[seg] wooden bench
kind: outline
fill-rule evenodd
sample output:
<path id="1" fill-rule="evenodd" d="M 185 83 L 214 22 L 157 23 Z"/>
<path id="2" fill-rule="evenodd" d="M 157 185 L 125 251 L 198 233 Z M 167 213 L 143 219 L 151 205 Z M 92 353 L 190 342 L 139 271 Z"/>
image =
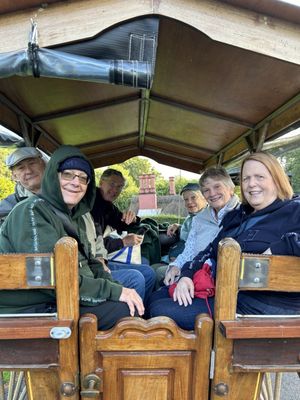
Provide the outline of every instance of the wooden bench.
<path id="1" fill-rule="evenodd" d="M 215 365 L 211 399 L 218 399 L 222 398 L 231 400 L 246 399 L 258 399 L 264 372 L 283 372 L 300 371 L 300 316 L 236 316 L 237 296 L 239 290 L 264 290 L 290 292 L 300 292 L 300 258 L 287 256 L 258 255 L 242 254 L 238 243 L 231 239 L 224 239 L 219 245 L 218 269 L 217 276 L 215 306 L 215 332 L 214 341 Z"/>
<path id="2" fill-rule="evenodd" d="M 139 318 L 124 318 L 112 329 L 108 331 L 97 331 L 97 321 L 94 315 L 89 314 L 80 318 L 79 324 L 81 383 L 81 399 L 93 397 L 98 399 L 123 400 L 204 400 L 208 399 L 209 381 L 209 368 L 213 327 L 213 322 L 208 315 L 201 315 L 197 318 L 194 331 L 183 331 L 170 319 L 166 317 L 157 317 L 147 321 Z"/>
<path id="3" fill-rule="evenodd" d="M 79 399 L 78 382 L 79 378 L 78 347 L 79 290 L 78 279 L 77 242 L 71 238 L 62 238 L 56 245 L 53 254 L 12 254 L 0 255 L 0 290 L 39 289 L 52 289 L 56 291 L 57 307 L 57 313 L 50 315 L 45 314 L 28 316 L 21 314 L 12 316 L 0 315 L 0 371 L 11 371 L 20 370 L 25 370 L 28 398 L 35 400 L 46 399 L 62 399 L 67 397 L 71 399 Z"/>

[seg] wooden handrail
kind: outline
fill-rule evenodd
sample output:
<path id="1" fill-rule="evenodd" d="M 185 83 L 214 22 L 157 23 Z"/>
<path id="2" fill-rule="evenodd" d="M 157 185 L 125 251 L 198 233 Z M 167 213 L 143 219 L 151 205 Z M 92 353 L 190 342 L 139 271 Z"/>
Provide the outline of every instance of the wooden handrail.
<path id="1" fill-rule="evenodd" d="M 300 338 L 300 317 L 298 318 L 272 318 L 268 319 L 258 318 L 241 319 L 230 321 L 221 321 L 219 325 L 221 332 L 227 339 L 231 339 L 274 338 Z"/>

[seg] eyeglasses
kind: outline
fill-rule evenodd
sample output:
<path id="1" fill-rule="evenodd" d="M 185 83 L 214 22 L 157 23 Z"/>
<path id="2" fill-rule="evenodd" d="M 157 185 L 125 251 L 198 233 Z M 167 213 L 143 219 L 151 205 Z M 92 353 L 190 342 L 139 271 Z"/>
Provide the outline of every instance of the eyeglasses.
<path id="1" fill-rule="evenodd" d="M 67 181 L 72 181 L 77 177 L 79 181 L 80 185 L 81 184 L 87 185 L 90 181 L 89 177 L 87 176 L 79 175 L 71 172 L 63 171 L 61 173 L 62 180 L 63 179 Z"/>
<path id="2" fill-rule="evenodd" d="M 124 189 L 125 185 L 124 183 L 120 184 L 114 182 L 109 180 L 110 179 L 103 179 L 103 181 L 106 181 L 110 188 L 113 189 L 114 189 L 120 192 Z"/>

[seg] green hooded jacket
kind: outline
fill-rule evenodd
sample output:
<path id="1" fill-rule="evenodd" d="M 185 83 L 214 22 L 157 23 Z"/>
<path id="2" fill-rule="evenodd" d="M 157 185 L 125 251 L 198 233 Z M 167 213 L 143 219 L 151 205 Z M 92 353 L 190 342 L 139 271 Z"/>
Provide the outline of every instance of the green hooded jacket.
<path id="1" fill-rule="evenodd" d="M 90 254 L 90 246 L 86 234 L 84 221 L 82 216 L 91 210 L 95 197 L 95 178 L 93 168 L 90 163 L 92 174 L 92 179 L 83 198 L 73 209 L 69 210 L 62 197 L 57 169 L 65 159 L 72 157 L 80 157 L 89 162 L 87 158 L 76 148 L 72 146 L 61 146 L 53 154 L 46 168 L 42 184 L 42 197 L 34 195 L 16 205 L 3 224 L 0 233 L 0 253 L 45 253 L 52 252 L 57 241 L 62 237 L 68 235 L 61 220 L 49 206 L 48 202 L 61 212 L 65 214 L 76 231 L 81 243 L 85 250 L 83 255 L 79 250 L 78 259 L 80 282 L 80 304 L 92 306 L 107 300 L 117 301 L 121 295 L 122 287 L 119 283 L 113 281 L 110 274 L 104 271 L 102 265 L 96 260 L 91 257 L 87 258 L 86 254 Z M 20 312 L 25 308 L 47 302 L 54 302 L 54 292 L 50 290 L 20 290 L 16 291 L 0 291 L 0 313 L 13 313 Z"/>

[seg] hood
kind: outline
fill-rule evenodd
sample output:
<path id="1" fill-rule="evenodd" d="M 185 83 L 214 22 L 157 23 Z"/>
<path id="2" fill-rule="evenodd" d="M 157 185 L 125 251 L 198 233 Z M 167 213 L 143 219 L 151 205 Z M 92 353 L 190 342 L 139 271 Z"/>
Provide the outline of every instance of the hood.
<path id="1" fill-rule="evenodd" d="M 75 206 L 72 210 L 72 216 L 76 217 L 82 215 L 91 210 L 94 203 L 96 190 L 95 181 L 95 176 L 93 167 L 85 155 L 83 155 L 79 149 L 73 146 L 67 145 L 62 145 L 53 154 L 46 167 L 42 183 L 42 196 L 55 207 L 64 212 L 69 214 L 70 211 L 64 202 L 61 192 L 58 176 L 58 168 L 61 162 L 70 157 L 79 157 L 84 159 L 91 165 L 92 176 L 85 195 L 78 205 Z"/>

